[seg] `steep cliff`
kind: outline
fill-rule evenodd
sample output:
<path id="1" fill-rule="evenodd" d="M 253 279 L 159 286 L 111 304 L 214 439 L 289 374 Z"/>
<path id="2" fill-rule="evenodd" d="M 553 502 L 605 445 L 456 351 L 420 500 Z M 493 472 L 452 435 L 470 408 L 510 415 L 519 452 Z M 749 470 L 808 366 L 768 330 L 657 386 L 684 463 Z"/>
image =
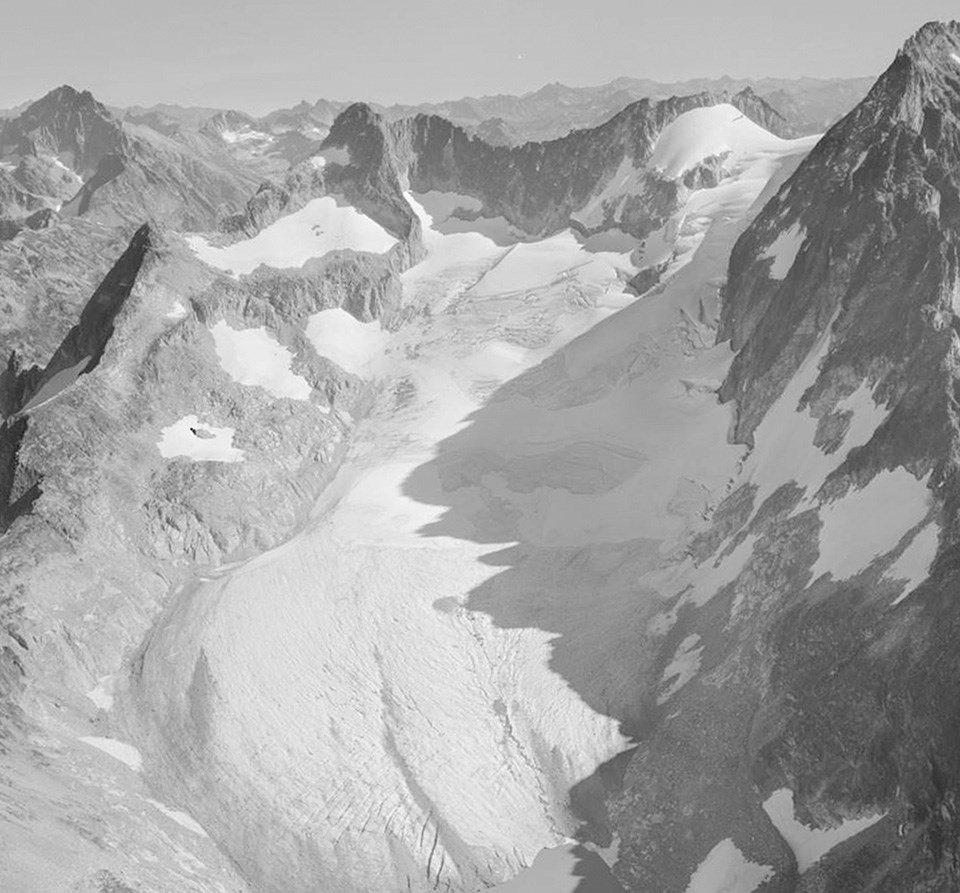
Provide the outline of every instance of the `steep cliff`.
<path id="1" fill-rule="evenodd" d="M 924 26 L 906 45 L 863 102 L 828 133 L 762 210 L 732 251 L 719 334 L 738 352 L 719 394 L 737 407 L 733 438 L 751 447 L 726 498 L 666 575 L 650 577 L 670 617 L 660 657 L 665 681 L 683 665 L 696 667 L 664 698 L 655 729 L 638 742 L 613 809 L 621 840 L 617 873 L 628 889 L 684 890 L 696 865 L 715 865 L 733 845 L 763 891 L 950 890 L 958 883 L 955 824 L 957 704 L 952 696 L 958 619 L 954 606 L 956 537 L 957 179 L 960 120 L 960 24 Z"/>

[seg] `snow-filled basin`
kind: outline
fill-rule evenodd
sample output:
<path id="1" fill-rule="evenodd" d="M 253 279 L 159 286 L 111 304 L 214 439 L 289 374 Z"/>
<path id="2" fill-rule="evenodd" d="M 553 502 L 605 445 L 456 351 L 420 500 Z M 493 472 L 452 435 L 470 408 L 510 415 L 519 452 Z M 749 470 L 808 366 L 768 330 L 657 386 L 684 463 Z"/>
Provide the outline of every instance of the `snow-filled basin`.
<path id="1" fill-rule="evenodd" d="M 223 247 L 212 246 L 203 235 L 187 235 L 186 241 L 199 258 L 210 265 L 235 275 L 249 274 L 261 265 L 279 269 L 301 267 L 308 261 L 338 250 L 348 250 L 381 254 L 390 250 L 397 242 L 382 226 L 355 208 L 332 196 L 310 200 L 306 206 L 278 220 L 251 238 Z"/>

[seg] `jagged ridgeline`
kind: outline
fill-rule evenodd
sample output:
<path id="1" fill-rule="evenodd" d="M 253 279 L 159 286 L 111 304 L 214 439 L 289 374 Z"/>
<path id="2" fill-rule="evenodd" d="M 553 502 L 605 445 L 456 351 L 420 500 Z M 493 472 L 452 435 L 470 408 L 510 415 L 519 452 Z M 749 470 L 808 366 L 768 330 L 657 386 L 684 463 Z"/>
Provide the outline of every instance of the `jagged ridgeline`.
<path id="1" fill-rule="evenodd" d="M 792 140 L 792 123 L 752 89 L 630 101 L 600 125 L 513 146 L 506 121 L 471 130 L 432 114 L 397 115 L 365 105 L 305 105 L 258 119 L 222 109 L 191 123 L 174 108 L 117 113 L 65 86 L 0 124 L 0 347 L 9 359 L 0 384 L 0 883 L 32 893 L 476 891 L 510 880 L 546 848 L 599 864 L 606 888 L 661 893 L 919 893 L 960 888 L 957 615 L 957 399 L 960 185 L 960 24 L 924 26 L 856 107 L 820 139 Z"/>

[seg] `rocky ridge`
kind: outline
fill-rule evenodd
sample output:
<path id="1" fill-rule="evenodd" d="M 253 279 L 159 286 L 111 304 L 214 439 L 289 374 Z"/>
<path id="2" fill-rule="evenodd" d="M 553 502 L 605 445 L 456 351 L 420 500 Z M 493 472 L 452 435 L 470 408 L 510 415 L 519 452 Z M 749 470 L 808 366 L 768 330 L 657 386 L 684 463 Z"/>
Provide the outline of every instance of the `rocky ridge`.
<path id="1" fill-rule="evenodd" d="M 689 865 L 704 860 L 721 838 L 732 839 L 751 863 L 774 868 L 763 891 L 932 890 L 956 886 L 954 704 L 945 696 L 958 670 L 951 643 L 958 623 L 949 594 L 956 588 L 956 386 L 957 180 L 960 124 L 960 24 L 929 24 L 914 35 L 860 105 L 831 129 L 759 214 L 732 251 L 718 339 L 730 338 L 736 355 L 720 396 L 737 402 L 733 437 L 752 448 L 743 474 L 690 549 L 697 565 L 722 564 L 736 548 L 748 555 L 721 585 L 680 606 L 676 631 L 665 642 L 662 660 L 669 661 L 681 637 L 695 635 L 703 652 L 700 675 L 670 700 L 657 730 L 639 742 L 612 807 L 622 844 L 616 873 L 627 889 L 684 889 Z M 814 836 L 856 821 L 866 829 L 816 861 L 785 832 L 789 845 L 769 835 L 773 803 L 787 791 L 798 821 Z M 856 562 L 824 558 L 835 548 L 848 558 L 857 551 L 858 529 L 877 543 Z M 810 438 L 808 462 L 794 467 L 789 438 Z M 771 416 L 786 426 L 779 455 L 770 454 Z M 905 584 L 904 555 L 924 553 L 919 574 Z M 899 517 L 887 532 L 878 517 L 893 510 L 890 500 L 898 500 Z M 880 496 L 894 479 L 914 496 Z M 874 403 L 868 410 L 853 395 L 866 392 Z M 855 420 L 865 411 L 873 418 L 860 430 Z M 831 525 L 841 511 L 846 520 L 840 532 Z M 778 467 L 779 487 L 763 471 Z M 868 509 L 870 492 L 883 501 Z"/>

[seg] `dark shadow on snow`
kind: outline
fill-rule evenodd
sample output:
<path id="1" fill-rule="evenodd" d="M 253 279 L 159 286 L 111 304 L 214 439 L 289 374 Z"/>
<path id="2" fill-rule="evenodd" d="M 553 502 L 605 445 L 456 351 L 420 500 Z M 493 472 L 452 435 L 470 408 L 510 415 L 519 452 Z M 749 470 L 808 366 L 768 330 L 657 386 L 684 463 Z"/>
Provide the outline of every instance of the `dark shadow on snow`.
<path id="1" fill-rule="evenodd" d="M 463 610 L 485 613 L 501 629 L 535 628 L 554 634 L 549 666 L 595 711 L 619 721 L 621 732 L 634 741 L 649 736 L 659 712 L 649 681 L 660 677 L 650 671 L 663 663 L 648 627 L 652 616 L 664 607 L 636 582 L 657 553 L 660 541 L 646 540 L 567 547 L 546 547 L 530 542 L 521 531 L 532 522 L 490 489 L 491 475 L 514 492 L 532 492 L 539 485 L 563 487 L 565 469 L 577 468 L 573 492 L 596 494 L 614 490 L 645 458 L 628 455 L 627 464 L 611 477 L 591 471 L 591 461 L 605 466 L 604 444 L 577 444 L 575 449 L 545 444 L 541 453 L 530 456 L 531 443 L 536 443 L 537 419 L 517 422 L 514 414 L 507 440 L 525 444 L 524 455 L 498 452 L 497 445 L 504 443 L 504 401 L 518 396 L 541 408 L 561 409 L 602 399 L 621 375 L 609 376 L 600 388 L 566 380 L 564 356 L 570 345 L 502 386 L 466 420 L 470 424 L 438 444 L 434 457 L 414 470 L 403 484 L 404 495 L 424 504 L 444 506 L 442 517 L 418 531 L 425 537 L 446 536 L 491 546 L 480 561 L 501 570 L 462 598 L 459 594 L 437 599 L 435 608 L 448 614 Z M 627 751 L 602 766 L 570 789 L 570 802 L 581 823 L 577 838 L 608 846 L 611 836 L 605 801 L 608 795 L 620 789 L 631 751 Z M 530 424 L 530 438 L 524 437 L 524 424 Z M 578 890 L 609 889 L 581 885 Z"/>

